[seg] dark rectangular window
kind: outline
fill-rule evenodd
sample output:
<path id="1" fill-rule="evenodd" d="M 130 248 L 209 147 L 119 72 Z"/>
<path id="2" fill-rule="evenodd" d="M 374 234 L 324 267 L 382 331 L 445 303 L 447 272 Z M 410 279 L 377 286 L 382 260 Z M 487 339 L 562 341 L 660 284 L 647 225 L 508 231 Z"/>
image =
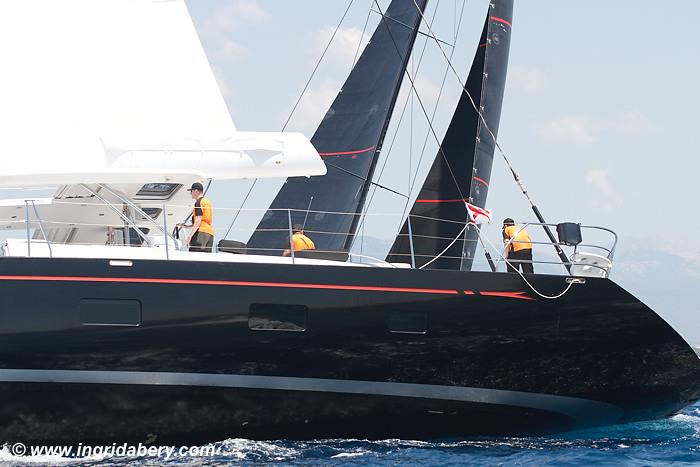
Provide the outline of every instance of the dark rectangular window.
<path id="1" fill-rule="evenodd" d="M 143 237 L 139 234 L 137 230 L 133 228 L 129 228 L 129 245 L 134 246 L 139 246 L 143 245 L 144 241 Z M 140 227 L 139 229 L 144 235 L 148 235 L 151 229 L 147 228 Z"/>
<path id="2" fill-rule="evenodd" d="M 141 188 L 134 197 L 135 199 L 164 200 L 170 199 L 174 194 L 182 186 L 181 184 L 167 183 L 149 183 L 142 186 Z"/>
<path id="3" fill-rule="evenodd" d="M 424 334 L 427 332 L 427 312 L 423 311 L 394 311 L 390 313 L 389 322 L 389 330 L 393 333 L 401 333 Z"/>
<path id="4" fill-rule="evenodd" d="M 81 299 L 79 306 L 80 320 L 83 325 L 106 326 L 139 326 L 141 323 L 141 302 L 137 300 L 111 299 Z"/>
<path id="5" fill-rule="evenodd" d="M 141 208 L 144 213 L 149 216 L 153 219 L 155 220 L 161 213 L 163 208 L 145 207 Z M 150 220 L 144 216 L 140 216 L 142 220 Z"/>
<path id="6" fill-rule="evenodd" d="M 250 304 L 248 325 L 251 330 L 295 331 L 306 331 L 306 324 L 308 307 L 301 305 L 264 304 Z"/>

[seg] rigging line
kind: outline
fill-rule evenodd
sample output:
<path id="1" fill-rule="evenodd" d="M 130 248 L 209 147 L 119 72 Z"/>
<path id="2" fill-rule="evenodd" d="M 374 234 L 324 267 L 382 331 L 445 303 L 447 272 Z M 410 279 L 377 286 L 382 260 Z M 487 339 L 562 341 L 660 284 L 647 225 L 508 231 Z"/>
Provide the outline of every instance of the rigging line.
<path id="1" fill-rule="evenodd" d="M 513 177 L 521 192 L 526 198 L 539 221 L 544 224 L 544 219 L 536 205 L 535 205 L 519 175 L 510 162 L 505 152 L 501 146 L 495 134 L 491 129 L 485 119 L 482 112 L 476 104 L 472 96 L 466 88 L 466 85 L 461 80 L 451 61 L 448 57 L 434 33 L 431 26 L 427 25 L 430 34 L 433 38 L 450 68 L 457 78 L 484 127 L 487 130 L 508 167 Z M 563 264 L 567 265 L 567 258 L 560 246 L 556 242 L 552 232 L 547 225 L 543 225 L 543 228 L 550 239 Z M 493 21 L 489 10 L 488 20 Z M 424 14 L 418 9 L 419 13 L 424 20 Z M 494 6 L 490 3 L 489 8 L 490 10 Z M 413 0 L 414 4 L 418 7 L 416 0 Z M 566 266 L 568 271 L 570 266 Z"/>
<path id="2" fill-rule="evenodd" d="M 409 94 L 410 105 L 409 122 L 409 152 L 407 172 L 408 181 L 407 188 L 411 189 L 410 188 L 410 181 L 412 168 L 413 158 L 413 138 L 415 101 L 413 89 Z M 415 58 L 412 54 L 411 59 L 411 63 L 413 76 L 417 75 L 415 64 Z"/>
<path id="3" fill-rule="evenodd" d="M 401 115 L 392 139 L 392 141 L 384 159 L 382 167 L 377 178 L 381 179 L 385 169 L 398 135 L 399 130 L 408 105 L 409 100 L 412 94 L 410 92 L 407 96 L 403 106 Z M 421 67 L 428 43 L 428 39 L 423 43 L 423 48 L 420 55 L 416 69 L 414 72 L 414 76 L 417 74 Z M 439 6 L 440 0 L 438 0 L 436 4 L 436 13 Z M 436 16 L 435 14 L 430 22 L 434 22 Z M 438 94 L 438 103 L 440 98 Z M 371 202 L 372 198 L 370 198 L 370 204 Z"/>
<path id="4" fill-rule="evenodd" d="M 462 5 L 462 9 L 459 16 L 459 21 L 457 25 L 456 35 L 455 39 L 455 43 L 460 32 L 466 3 L 465 1 Z M 430 133 L 429 130 L 426 134 L 421 152 L 421 156 L 418 163 L 420 165 L 425 152 Z M 449 65 L 446 65 L 445 71 L 441 85 L 441 90 L 439 96 L 440 98 L 446 83 L 447 76 L 449 73 Z M 415 173 L 411 187 L 411 192 L 415 186 L 417 180 L 418 172 Z M 435 116 L 437 111 L 437 104 L 433 110 L 431 121 L 434 121 Z M 450 56 L 450 61 L 455 54 L 455 49 L 452 49 Z"/>
<path id="5" fill-rule="evenodd" d="M 229 226 L 223 238 L 226 239 L 243 209 L 254 188 L 258 181 L 258 178 L 255 178 L 252 183 L 245 196 L 241 204 Z"/>
<path id="6" fill-rule="evenodd" d="M 324 58 L 347 15 L 355 0 L 350 0 L 350 1 L 346 9 L 321 55 L 303 89 L 283 127 L 281 132 L 284 132 L 299 104 L 315 75 L 321 63 Z"/>
<path id="7" fill-rule="evenodd" d="M 377 181 L 381 179 L 390 157 L 405 115 L 410 97 L 411 97 L 412 93 L 408 94 L 404 103 L 400 117 L 392 138 L 391 143 L 382 164 L 382 166 L 377 177 Z M 367 212 L 372 202 L 378 188 L 375 186 L 368 201 L 363 208 L 363 214 L 360 222 L 364 225 Z M 429 38 L 426 38 L 426 40 L 423 44 L 423 46 L 414 75 L 420 70 L 426 50 Z M 440 0 L 437 0 L 435 8 L 435 13 L 437 13 L 440 4 Z M 435 22 L 436 14 L 432 17 L 431 24 Z M 440 98 L 441 94 L 438 94 L 438 103 Z M 448 69 L 444 72 L 447 73 Z"/>
<path id="8" fill-rule="evenodd" d="M 433 126 L 429 124 L 429 128 L 439 146 L 439 152 L 445 162 L 447 168 L 458 192 L 459 196 L 463 199 L 465 198 L 462 192 L 456 177 L 454 174 L 440 143 L 440 140 Z M 418 93 L 416 93 L 416 97 L 420 105 L 422 111 L 427 120 L 429 121 L 428 113 L 423 102 Z M 408 72 L 407 77 L 411 84 L 412 89 L 415 91 L 416 89 L 414 80 Z M 416 0 L 413 0 L 419 13 L 425 22 L 425 17 L 416 2 Z M 391 37 L 395 47 L 399 52 L 398 46 L 392 36 Z M 374 0 L 375 5 L 381 10 L 381 8 L 376 0 Z"/>
<path id="9" fill-rule="evenodd" d="M 299 96 L 282 128 L 281 132 L 284 132 L 315 75 L 321 63 L 324 58 L 347 15 L 355 0 L 350 0 L 347 7 L 333 33 L 316 64 L 302 91 Z M 244 206 L 251 194 L 259 179 L 255 177 L 239 209 L 227 230 L 225 238 L 231 230 Z"/>
<path id="10" fill-rule="evenodd" d="M 307 207 L 306 212 L 302 226 L 303 230 L 306 226 L 306 222 L 308 218 L 308 215 L 310 211 L 310 208 L 312 204 L 314 197 L 315 196 L 311 196 L 310 199 L 309 203 Z"/>
<path id="11" fill-rule="evenodd" d="M 403 26 L 408 29 L 412 29 L 412 27 L 396 19 L 397 18 L 386 17 L 386 19 Z M 436 39 L 449 47 L 455 47 L 455 44 L 452 44 L 446 41 L 440 39 Z M 430 39 L 432 38 L 427 34 L 421 31 L 417 31 L 417 34 L 425 36 Z M 384 16 L 382 12 L 377 10 L 371 9 L 371 12 Z"/>
<path id="12" fill-rule="evenodd" d="M 357 59 L 362 45 L 362 41 L 365 36 L 365 34 L 371 15 L 372 11 L 371 4 L 372 6 L 371 0 L 370 1 L 370 7 L 367 9 L 369 10 L 366 19 L 355 54 L 353 58 L 353 60 L 351 70 L 353 69 L 356 64 Z"/>
<path id="13" fill-rule="evenodd" d="M 483 114 L 476 104 L 471 94 L 466 88 L 466 84 L 461 78 L 454 67 L 451 60 L 447 55 L 441 45 L 439 40 L 435 35 L 430 25 L 428 25 L 429 35 L 436 43 L 446 61 L 462 87 L 463 92 L 467 95 L 470 102 L 484 126 L 491 136 L 495 144 L 506 163 L 519 187 L 532 206 L 534 204 L 524 186 L 521 182 L 519 176 L 513 167 L 495 135 L 484 118 Z M 416 0 L 413 0 L 414 4 L 418 7 Z"/>
<path id="14" fill-rule="evenodd" d="M 454 21 L 453 25 L 454 39 L 455 46 L 457 42 L 457 0 L 454 0 L 454 10 L 453 17 Z M 463 1 L 463 7 L 465 2 L 464 3 Z"/>
<path id="15" fill-rule="evenodd" d="M 382 23 L 386 26 L 388 35 L 391 39 L 398 56 L 401 60 L 402 68 L 405 72 L 415 43 L 422 19 L 418 19 L 416 26 L 409 28 L 410 33 L 410 41 L 407 45 L 406 56 L 401 53 L 401 49 L 399 48 L 388 24 L 386 16 L 382 13 Z M 381 130 L 377 150 L 380 151 L 388 131 L 392 114 L 399 96 L 400 88 L 396 88 L 392 94 L 389 108 L 389 112 L 384 120 Z M 347 238 L 344 246 L 348 250 L 353 246 L 356 237 L 355 233 L 357 228 L 357 223 L 362 219 L 356 219 L 351 226 L 352 235 L 348 234 L 351 237 L 348 243 Z M 362 204 L 356 207 L 356 213 L 359 209 L 358 215 L 363 213 L 368 190 L 362 190 L 361 200 Z M 367 175 L 368 179 L 372 179 L 378 160 L 375 156 L 372 160 Z M 408 73 L 407 74 L 414 90 L 416 89 Z M 374 0 L 374 3 L 381 9 L 376 0 Z M 421 18 L 423 18 L 423 12 L 419 11 Z M 427 3 L 427 0 L 425 0 L 424 7 Z"/>
<path id="16" fill-rule="evenodd" d="M 418 169 L 422 163 L 430 134 L 430 130 L 428 130 L 425 137 L 418 162 L 416 168 L 416 172 L 411 183 L 409 195 L 412 195 L 418 175 Z M 449 66 L 446 66 L 436 104 L 429 122 L 430 127 L 433 124 L 446 82 L 447 76 L 449 73 Z M 456 31 L 455 42 L 456 43 L 460 32 L 465 8 L 466 2 L 463 2 Z M 408 202 L 406 202 L 402 213 L 401 220 L 405 216 L 408 208 Z M 454 55 L 456 48 L 452 48 L 450 55 L 450 60 Z M 398 231 L 400 232 L 401 224 Z"/>
<path id="17" fill-rule="evenodd" d="M 407 199 L 407 195 L 370 180 L 341 167 L 326 161 L 326 165 L 333 167 L 347 174 L 357 178 L 363 181 L 375 186 L 386 190 L 403 197 Z"/>

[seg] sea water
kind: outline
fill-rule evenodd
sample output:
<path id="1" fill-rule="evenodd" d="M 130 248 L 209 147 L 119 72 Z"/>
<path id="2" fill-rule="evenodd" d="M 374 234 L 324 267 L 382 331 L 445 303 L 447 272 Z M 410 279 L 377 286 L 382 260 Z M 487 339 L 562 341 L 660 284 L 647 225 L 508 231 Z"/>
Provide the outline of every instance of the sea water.
<path id="1" fill-rule="evenodd" d="M 229 439 L 206 447 L 215 448 L 216 454 L 207 456 L 197 455 L 170 456 L 141 456 L 127 457 L 95 456 L 68 459 L 57 456 L 13 456 L 7 446 L 0 450 L 0 465 L 72 465 L 101 466 L 200 465 L 222 466 L 231 464 L 254 465 L 355 466 L 432 465 L 448 466 L 475 465 L 616 465 L 666 465 L 670 463 L 689 465 L 700 464 L 700 403 L 669 419 L 614 426 L 543 437 L 526 437 L 474 438 L 426 442 L 394 439 L 378 441 L 357 440 L 269 441 L 255 441 L 240 439 Z"/>

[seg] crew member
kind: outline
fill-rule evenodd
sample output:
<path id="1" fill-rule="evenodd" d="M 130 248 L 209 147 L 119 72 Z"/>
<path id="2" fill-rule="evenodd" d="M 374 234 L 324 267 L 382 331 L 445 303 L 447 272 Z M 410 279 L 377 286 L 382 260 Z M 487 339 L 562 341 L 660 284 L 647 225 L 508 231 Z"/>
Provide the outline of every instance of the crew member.
<path id="1" fill-rule="evenodd" d="M 512 218 L 506 218 L 503 222 L 503 241 L 507 248 L 505 254 L 508 261 L 506 264 L 508 272 L 517 272 L 519 267 L 523 273 L 534 273 L 531 237 L 524 227 L 516 226 Z"/>
<path id="2" fill-rule="evenodd" d="M 212 204 L 204 195 L 203 185 L 198 182 L 194 182 L 189 190 L 192 198 L 195 200 L 192 216 L 193 222 L 190 226 L 182 224 L 182 226 L 192 228 L 191 232 L 188 238 L 189 251 L 196 252 L 204 252 L 211 253 L 212 251 L 214 236 L 214 230 L 212 225 L 213 211 Z"/>
<path id="3" fill-rule="evenodd" d="M 304 233 L 302 226 L 299 224 L 295 224 L 293 227 L 293 234 L 290 242 L 291 246 L 295 252 L 305 250 L 311 250 L 315 249 L 315 245 L 313 241 L 308 237 Z M 290 256 L 291 252 L 290 248 L 283 251 L 283 256 Z"/>

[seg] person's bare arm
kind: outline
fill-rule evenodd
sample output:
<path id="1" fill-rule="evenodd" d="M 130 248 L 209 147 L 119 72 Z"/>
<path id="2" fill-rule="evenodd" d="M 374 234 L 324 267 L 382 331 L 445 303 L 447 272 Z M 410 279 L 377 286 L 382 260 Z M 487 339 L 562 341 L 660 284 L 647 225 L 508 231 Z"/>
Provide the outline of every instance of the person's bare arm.
<path id="1" fill-rule="evenodd" d="M 188 238 L 187 243 L 189 245 L 193 236 L 198 230 L 201 224 L 202 219 L 201 215 L 194 218 L 194 219 L 191 232 Z"/>

